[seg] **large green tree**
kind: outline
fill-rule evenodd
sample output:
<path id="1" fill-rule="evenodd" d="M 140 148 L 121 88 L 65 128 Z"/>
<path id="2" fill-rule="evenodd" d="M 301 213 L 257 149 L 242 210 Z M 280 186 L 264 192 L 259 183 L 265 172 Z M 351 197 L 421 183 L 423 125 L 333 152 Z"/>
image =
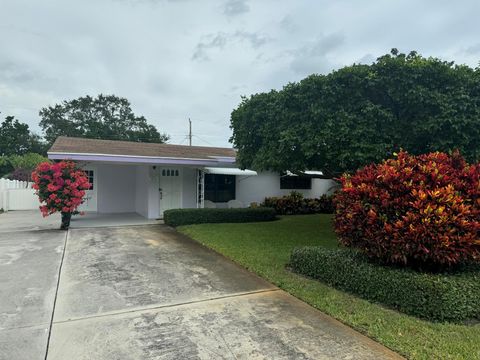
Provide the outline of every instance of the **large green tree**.
<path id="1" fill-rule="evenodd" d="M 144 116 L 135 116 L 128 100 L 114 95 L 100 95 L 95 98 L 88 96 L 83 97 L 44 108 L 39 113 L 41 118 L 40 125 L 44 132 L 45 139 L 51 144 L 59 136 L 83 137 L 100 139 L 123 140 L 139 142 L 162 143 L 170 139 L 166 134 L 159 133 L 154 125 L 148 124 Z"/>
<path id="2" fill-rule="evenodd" d="M 34 152 L 44 154 L 45 152 L 45 146 L 38 135 L 35 134 L 30 131 L 28 124 L 22 123 L 17 119 L 12 116 L 7 116 L 4 121 L 0 125 L 0 156 L 21 155 L 25 154 L 29 152 Z"/>
<path id="3" fill-rule="evenodd" d="M 480 157 L 480 70 L 434 58 L 425 58 L 415 52 L 405 55 L 393 49 L 391 53 L 378 58 L 373 64 L 348 66 L 326 75 L 312 75 L 297 83 L 288 84 L 281 90 L 244 97 L 231 116 L 231 126 L 233 134 L 230 140 L 238 150 L 238 161 L 241 166 L 260 170 L 297 171 L 308 169 L 319 169 L 332 176 L 387 158 L 400 148 L 416 154 L 439 150 L 444 151 L 459 149 L 468 160 L 477 161 Z"/>

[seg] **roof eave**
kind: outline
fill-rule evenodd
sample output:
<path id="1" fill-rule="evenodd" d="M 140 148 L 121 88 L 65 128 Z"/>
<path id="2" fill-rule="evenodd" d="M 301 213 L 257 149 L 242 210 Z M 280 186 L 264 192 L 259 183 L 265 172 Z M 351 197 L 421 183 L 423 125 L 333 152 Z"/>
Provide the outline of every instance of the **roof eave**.
<path id="1" fill-rule="evenodd" d="M 129 163 L 136 164 L 150 164 L 159 165 L 163 164 L 170 165 L 189 165 L 212 166 L 224 164 L 235 164 L 235 158 L 230 157 L 195 158 L 163 157 L 146 156 L 124 155 L 100 154 L 76 153 L 52 152 L 47 153 L 49 159 L 54 160 L 65 160 L 97 162 Z"/>

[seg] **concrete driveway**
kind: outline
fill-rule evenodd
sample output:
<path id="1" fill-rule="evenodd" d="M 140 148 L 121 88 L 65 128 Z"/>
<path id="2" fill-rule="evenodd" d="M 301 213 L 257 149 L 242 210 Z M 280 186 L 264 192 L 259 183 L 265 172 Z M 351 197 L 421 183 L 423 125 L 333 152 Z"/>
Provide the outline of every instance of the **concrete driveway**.
<path id="1" fill-rule="evenodd" d="M 0 359 L 44 359 L 57 287 L 59 270 L 66 238 L 66 232 L 54 230 L 53 219 L 44 220 L 37 211 L 35 214 L 28 212 L 11 212 L 0 215 Z M 54 227 L 58 227 L 59 217 L 57 223 Z"/>
<path id="2" fill-rule="evenodd" d="M 397 359 L 398 355 L 296 299 L 222 257 L 163 225 L 154 225 L 76 229 L 65 232 L 54 230 L 30 230 L 22 226 L 17 230 L 2 224 L 4 213 L 0 218 L 0 292 L 0 359 L 229 359 Z"/>

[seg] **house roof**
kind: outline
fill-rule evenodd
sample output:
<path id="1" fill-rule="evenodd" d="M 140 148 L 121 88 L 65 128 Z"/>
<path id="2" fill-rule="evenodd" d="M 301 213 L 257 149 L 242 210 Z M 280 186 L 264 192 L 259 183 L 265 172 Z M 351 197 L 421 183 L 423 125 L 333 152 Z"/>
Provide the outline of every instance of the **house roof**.
<path id="1" fill-rule="evenodd" d="M 48 152 L 49 158 L 54 159 L 93 160 L 105 160 L 118 159 L 118 161 L 132 158 L 169 159 L 188 159 L 194 161 L 204 160 L 211 161 L 218 161 L 224 159 L 229 162 L 235 159 L 236 151 L 231 148 L 210 147 L 196 146 L 189 146 L 168 144 L 146 143 L 123 141 L 65 137 L 58 137 Z"/>

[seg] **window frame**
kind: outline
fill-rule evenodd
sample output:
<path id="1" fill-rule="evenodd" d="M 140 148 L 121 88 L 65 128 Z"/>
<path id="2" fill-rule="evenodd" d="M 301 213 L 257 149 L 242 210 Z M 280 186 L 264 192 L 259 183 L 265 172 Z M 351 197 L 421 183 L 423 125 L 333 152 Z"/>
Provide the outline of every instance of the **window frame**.
<path id="1" fill-rule="evenodd" d="M 225 203 L 231 200 L 236 200 L 236 175 L 214 174 L 205 174 L 204 183 L 204 200 L 208 200 L 217 203 Z M 222 184 L 221 179 L 230 179 L 230 184 Z M 228 185 L 228 189 L 221 189 L 220 187 L 224 185 Z M 213 190 L 208 188 L 213 185 Z M 209 179 L 215 179 L 212 183 Z"/>
<path id="2" fill-rule="evenodd" d="M 280 189 L 283 190 L 311 190 L 312 188 L 312 178 L 307 176 L 283 175 L 284 176 L 280 176 Z M 304 182 L 303 184 L 301 183 Z"/>
<path id="3" fill-rule="evenodd" d="M 163 168 L 159 173 L 160 176 L 163 177 L 179 177 L 180 175 L 179 169 L 171 168 Z"/>
<path id="4" fill-rule="evenodd" d="M 95 185 L 94 186 L 95 176 L 95 170 L 91 169 L 86 169 L 88 170 L 83 170 L 87 178 L 89 183 L 90 183 L 90 186 L 88 190 L 92 190 L 93 192 Z"/>

